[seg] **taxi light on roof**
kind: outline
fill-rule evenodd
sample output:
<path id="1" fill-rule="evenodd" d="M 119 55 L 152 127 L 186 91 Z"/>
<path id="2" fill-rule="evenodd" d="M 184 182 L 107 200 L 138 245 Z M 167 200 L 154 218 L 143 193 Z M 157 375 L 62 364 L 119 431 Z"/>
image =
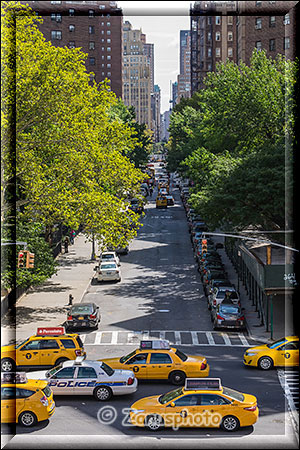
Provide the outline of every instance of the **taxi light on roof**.
<path id="1" fill-rule="evenodd" d="M 170 349 L 170 346 L 169 341 L 165 340 L 142 340 L 140 343 L 140 348 L 141 350 L 148 349 Z"/>
<path id="2" fill-rule="evenodd" d="M 219 378 L 204 378 L 206 379 L 200 378 L 187 378 L 185 384 L 185 390 L 221 390 L 221 379 Z"/>
<path id="3" fill-rule="evenodd" d="M 25 372 L 9 372 L 7 373 L 2 373 L 1 380 L 1 382 L 2 384 L 7 383 L 13 384 L 26 383 L 28 382 L 28 380 Z"/>
<path id="4" fill-rule="evenodd" d="M 63 327 L 38 327 L 36 335 L 39 336 L 51 336 L 64 335 L 65 333 L 65 328 Z"/>

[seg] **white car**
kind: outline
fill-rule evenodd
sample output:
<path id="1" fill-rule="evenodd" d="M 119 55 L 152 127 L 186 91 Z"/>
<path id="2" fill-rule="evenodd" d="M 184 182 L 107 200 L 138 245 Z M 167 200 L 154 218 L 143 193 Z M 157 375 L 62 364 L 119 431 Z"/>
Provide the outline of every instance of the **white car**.
<path id="1" fill-rule="evenodd" d="M 110 261 L 108 262 L 101 262 L 100 261 L 99 266 L 96 266 L 97 274 L 97 280 L 101 282 L 102 281 L 121 281 L 121 273 L 120 269 L 115 261 Z"/>
<path id="2" fill-rule="evenodd" d="M 54 395 L 93 395 L 98 401 L 107 401 L 114 395 L 122 395 L 134 393 L 137 389 L 137 380 L 133 372 L 129 370 L 113 369 L 105 363 L 101 361 L 83 360 L 83 357 L 79 357 L 74 361 L 66 361 L 47 371 L 40 371 L 30 372 L 30 379 L 46 380 L 53 391 Z"/>
<path id="3" fill-rule="evenodd" d="M 214 288 L 212 293 L 208 296 L 208 307 L 209 309 L 214 308 L 216 308 L 224 299 L 226 295 L 226 291 L 228 291 L 231 293 L 231 297 L 232 303 L 237 305 L 241 302 L 234 286 L 230 286 L 226 287 L 224 286 L 220 286 L 222 287 L 216 287 Z"/>
<path id="4" fill-rule="evenodd" d="M 99 262 L 108 262 L 115 261 L 119 267 L 120 265 L 120 260 L 116 252 L 110 251 L 106 251 L 108 252 L 104 252 L 100 255 Z"/>

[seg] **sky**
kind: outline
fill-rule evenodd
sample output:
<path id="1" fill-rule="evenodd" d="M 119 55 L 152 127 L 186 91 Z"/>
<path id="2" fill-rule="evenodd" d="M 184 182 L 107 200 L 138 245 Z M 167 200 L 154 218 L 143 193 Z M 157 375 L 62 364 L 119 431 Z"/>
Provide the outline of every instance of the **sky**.
<path id="1" fill-rule="evenodd" d="M 180 30 L 190 30 L 190 23 L 189 10 L 191 1 L 126 1 L 117 1 L 117 5 L 123 9 L 124 20 L 128 20 L 132 25 L 134 29 L 141 29 L 146 36 L 146 42 L 154 44 L 154 83 L 159 85 L 161 92 L 161 111 L 162 113 L 170 108 L 170 81 L 176 81 L 179 70 L 179 40 Z"/>

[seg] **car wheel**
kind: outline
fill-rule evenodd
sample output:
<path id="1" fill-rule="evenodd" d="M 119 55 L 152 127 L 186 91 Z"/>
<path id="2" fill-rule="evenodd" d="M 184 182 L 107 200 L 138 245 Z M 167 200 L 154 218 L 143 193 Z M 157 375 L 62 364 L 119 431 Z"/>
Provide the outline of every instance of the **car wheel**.
<path id="1" fill-rule="evenodd" d="M 270 357 L 264 356 L 258 360 L 258 367 L 263 370 L 268 370 L 272 368 L 273 366 L 273 361 Z"/>
<path id="2" fill-rule="evenodd" d="M 169 379 L 172 384 L 177 385 L 181 385 L 184 383 L 186 376 L 184 372 L 180 371 L 173 371 L 175 372 L 171 372 L 170 376 L 169 374 Z"/>
<path id="3" fill-rule="evenodd" d="M 112 396 L 112 391 L 109 387 L 105 386 L 98 386 L 94 391 L 94 397 L 99 401 L 108 401 Z"/>
<path id="4" fill-rule="evenodd" d="M 25 427 L 29 427 L 35 425 L 37 422 L 37 418 L 35 414 L 33 412 L 29 411 L 25 411 L 21 413 L 18 419 L 19 424 Z"/>
<path id="5" fill-rule="evenodd" d="M 239 421 L 235 416 L 229 415 L 230 416 L 225 416 L 222 421 L 221 426 L 224 431 L 232 432 L 238 430 L 240 425 Z"/>
<path id="6" fill-rule="evenodd" d="M 156 414 L 152 415 L 150 415 L 145 418 L 145 425 L 148 430 L 153 431 L 157 431 L 161 428 L 163 427 L 163 419 L 160 415 Z"/>
<path id="7" fill-rule="evenodd" d="M 55 363 L 55 367 L 56 366 L 64 362 L 69 360 L 68 358 L 62 357 L 60 359 L 59 357 Z"/>
<path id="8" fill-rule="evenodd" d="M 3 358 L 1 361 L 1 371 L 4 372 L 11 372 L 15 371 L 16 365 L 15 367 L 15 363 L 12 359 L 8 358 Z"/>

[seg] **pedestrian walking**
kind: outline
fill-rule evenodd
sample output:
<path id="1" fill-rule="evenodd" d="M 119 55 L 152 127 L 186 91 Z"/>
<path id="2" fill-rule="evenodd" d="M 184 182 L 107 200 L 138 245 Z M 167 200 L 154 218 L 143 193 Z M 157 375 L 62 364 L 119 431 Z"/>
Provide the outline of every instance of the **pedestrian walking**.
<path id="1" fill-rule="evenodd" d="M 63 241 L 65 252 L 66 253 L 68 253 L 69 240 L 68 236 L 66 236 L 64 242 Z"/>
<path id="2" fill-rule="evenodd" d="M 150 196 L 152 196 L 153 192 L 153 188 L 151 185 L 149 189 L 150 193 Z"/>
<path id="3" fill-rule="evenodd" d="M 71 230 L 70 237 L 70 244 L 73 245 L 74 243 L 74 239 L 76 235 L 76 234 L 75 230 Z"/>

